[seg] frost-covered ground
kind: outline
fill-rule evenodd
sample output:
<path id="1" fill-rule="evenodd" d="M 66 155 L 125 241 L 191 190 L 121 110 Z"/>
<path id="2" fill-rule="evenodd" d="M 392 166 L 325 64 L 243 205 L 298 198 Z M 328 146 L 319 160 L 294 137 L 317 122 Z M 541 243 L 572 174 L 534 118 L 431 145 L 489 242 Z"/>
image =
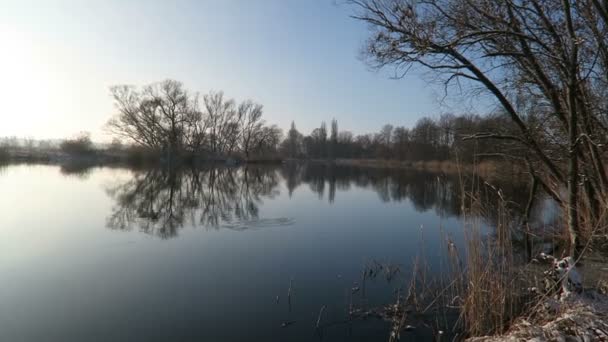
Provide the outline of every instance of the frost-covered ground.
<path id="1" fill-rule="evenodd" d="M 535 316 L 534 320 L 523 319 L 516 323 L 506 335 L 494 337 L 484 337 L 472 338 L 467 341 L 476 342 L 529 341 L 608 341 L 608 296 L 596 293 L 590 293 L 578 294 L 573 293 L 561 300 L 547 299 Z"/>
<path id="2" fill-rule="evenodd" d="M 529 317 L 519 319 L 505 335 L 501 336 L 472 338 L 467 341 L 474 342 L 533 341 L 537 342 L 546 341 L 608 341 L 608 297 L 605 293 L 608 276 L 608 269 L 604 259 L 599 261 L 591 258 L 584 268 L 588 272 L 583 272 L 579 269 L 572 266 L 572 259 L 566 258 L 554 261 L 554 275 L 558 277 L 558 290 L 553 296 L 544 296 Z M 593 284 L 591 288 L 582 285 L 584 277 L 588 279 L 584 285 Z"/>

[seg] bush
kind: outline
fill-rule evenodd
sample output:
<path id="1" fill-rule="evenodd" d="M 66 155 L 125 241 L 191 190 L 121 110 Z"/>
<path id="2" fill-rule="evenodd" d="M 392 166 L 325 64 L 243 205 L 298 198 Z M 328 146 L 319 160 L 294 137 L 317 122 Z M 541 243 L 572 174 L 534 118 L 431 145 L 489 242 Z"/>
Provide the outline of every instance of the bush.
<path id="1" fill-rule="evenodd" d="M 159 160 L 160 156 L 158 152 L 148 148 L 139 146 L 131 146 L 125 149 L 127 158 L 127 162 L 133 166 L 139 166 L 156 163 Z"/>
<path id="2" fill-rule="evenodd" d="M 108 151 L 113 152 L 121 152 L 123 149 L 124 148 L 122 143 L 119 139 L 115 138 L 114 138 L 108 147 Z"/>
<path id="3" fill-rule="evenodd" d="M 9 159 L 10 155 L 7 147 L 5 146 L 0 146 L 0 162 L 2 161 L 6 161 Z"/>
<path id="4" fill-rule="evenodd" d="M 60 146 L 61 150 L 66 153 L 72 155 L 79 155 L 88 154 L 93 151 L 93 146 L 92 142 L 88 133 L 83 133 L 73 139 L 69 139 L 62 142 Z"/>

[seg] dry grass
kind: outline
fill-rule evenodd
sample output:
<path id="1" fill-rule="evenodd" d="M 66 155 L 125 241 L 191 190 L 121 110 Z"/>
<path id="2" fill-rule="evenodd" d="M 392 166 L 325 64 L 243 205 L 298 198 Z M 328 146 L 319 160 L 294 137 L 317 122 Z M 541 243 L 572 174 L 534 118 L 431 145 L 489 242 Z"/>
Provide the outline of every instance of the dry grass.
<path id="1" fill-rule="evenodd" d="M 461 206 L 465 241 L 462 251 L 458 251 L 454 243 L 447 239 L 447 271 L 436 280 L 430 280 L 424 271 L 424 258 L 416 260 L 407 297 L 392 305 L 405 308 L 391 316 L 392 336 L 398 337 L 401 329 L 414 322 L 417 316 L 433 311 L 439 317 L 450 309 L 457 309 L 460 316 L 452 331 L 463 333 L 458 336 L 494 336 L 507 333 L 525 319 L 547 317 L 542 313 L 546 300 L 552 296 L 552 289 L 545 288 L 542 273 L 550 267 L 524 261 L 516 257 L 513 237 L 524 233 L 520 223 L 511 212 L 512 203 L 503 198 L 501 190 L 480 181 L 475 176 L 473 183 L 463 181 L 463 175 L 475 174 L 490 179 L 497 176 L 497 170 L 504 171 L 508 166 L 493 161 L 474 165 L 463 165 L 450 162 L 433 161 L 429 162 L 404 163 L 392 161 L 345 161 L 350 165 L 373 167 L 399 167 L 458 174 L 461 178 Z M 606 232 L 608 212 L 603 212 L 598 219 L 581 215 L 581 225 L 588 228 L 582 232 L 588 248 L 598 233 Z M 568 237 L 567 230 L 558 228 L 550 239 L 554 246 L 567 245 Z M 488 199 L 480 194 L 488 191 L 495 192 L 496 203 L 487 203 Z M 491 230 L 484 227 L 483 216 L 496 218 Z M 577 307 L 573 312 L 582 312 L 581 317 L 596 317 Z M 581 213 L 590 213 L 583 202 Z M 510 170 L 518 172 L 516 168 Z"/>
<path id="2" fill-rule="evenodd" d="M 410 325 L 417 326 L 424 320 L 423 324 L 434 328 L 439 340 L 447 328 L 458 337 L 494 335 L 504 333 L 518 317 L 526 313 L 530 305 L 523 300 L 522 291 L 526 284 L 525 273 L 515 263 L 513 255 L 512 234 L 513 224 L 505 200 L 499 197 L 499 203 L 491 209 L 482 205 L 475 191 L 467 191 L 462 208 L 471 208 L 465 213 L 464 226 L 465 242 L 463 251 L 459 251 L 457 246 L 446 237 L 445 271 L 437 276 L 432 276 L 428 269 L 424 253 L 419 254 L 414 263 L 411 277 L 403 296 L 398 296 L 396 302 L 385 309 L 385 319 L 392 323 L 391 338 L 397 341 L 401 331 Z M 485 232 L 480 217 L 488 210 L 499 210 L 499 219 L 493 235 Z M 460 315 L 458 319 L 449 323 L 447 318 L 455 313 Z M 429 322 L 430 313 L 435 321 Z"/>
<path id="3" fill-rule="evenodd" d="M 410 280 L 396 302 L 381 309 L 371 310 L 376 314 L 391 323 L 391 341 L 398 341 L 402 333 L 412 327 L 426 326 L 433 328 L 436 340 L 443 340 L 449 328 L 455 340 L 478 336 L 499 336 L 503 334 L 508 337 L 485 337 L 471 341 L 509 341 L 508 336 L 515 336 L 526 340 L 541 336 L 549 337 L 564 336 L 593 336 L 602 340 L 608 336 L 608 330 L 599 333 L 592 327 L 601 325 L 607 327 L 605 323 L 607 302 L 605 295 L 601 305 L 591 305 L 589 301 L 575 301 L 571 304 L 563 304 L 559 312 L 548 311 L 546 303 L 550 302 L 554 292 L 544 286 L 543 272 L 551 267 L 537 263 L 521 263 L 514 255 L 514 234 L 521 229 L 511 215 L 507 201 L 501 195 L 500 190 L 494 189 L 499 195 L 496 204 L 482 203 L 479 188 L 487 185 L 478 184 L 469 189 L 462 189 L 465 243 L 461 252 L 450 239 L 446 237 L 446 270 L 437 277 L 429 273 L 424 253 L 420 253 L 414 262 Z M 481 221 L 488 211 L 497 211 L 492 214 L 498 220 L 491 230 L 485 228 Z M 592 288 L 601 289 L 605 280 L 600 274 Z M 455 310 L 460 314 L 455 324 L 444 318 L 453 314 Z M 604 268 L 605 258 L 598 256 L 597 263 Z M 589 258 L 586 266 L 592 266 Z"/>
<path id="4" fill-rule="evenodd" d="M 459 309 L 460 317 L 453 330 L 462 332 L 464 336 L 480 336 L 500 334 L 505 332 L 517 318 L 525 314 L 532 304 L 527 302 L 523 290 L 534 280 L 524 266 L 516 264 L 512 239 L 514 230 L 519 229 L 509 210 L 508 203 L 502 196 L 501 190 L 490 187 L 489 191 L 497 191 L 497 203 L 483 203 L 480 194 L 485 184 L 473 183 L 470 189 L 465 189 L 461 184 L 464 243 L 464 251 L 458 251 L 454 243 L 447 239 L 447 257 L 448 269 L 447 276 L 442 281 L 442 289 L 437 295 L 444 297 L 434 301 L 442 306 Z M 489 216 L 496 217 L 497 221 L 491 232 L 485 228 L 481 218 Z"/>
<path id="5" fill-rule="evenodd" d="M 440 161 L 436 160 L 426 161 L 414 161 L 416 162 L 407 161 L 375 159 L 339 159 L 334 161 L 336 164 L 343 165 L 364 167 L 383 168 L 409 169 L 448 174 L 473 173 L 486 177 L 494 176 L 500 170 L 510 170 L 514 174 L 520 172 L 522 169 L 511 163 L 506 163 L 502 161 L 492 160 L 484 161 L 473 164 L 464 164 L 449 160 Z"/>
<path id="6" fill-rule="evenodd" d="M 480 188 L 486 186 L 473 184 L 470 189 L 461 188 L 465 241 L 464 261 L 462 268 L 460 262 L 451 262 L 456 271 L 451 273 L 458 275 L 453 282 L 455 299 L 459 297 L 462 327 L 467 336 L 490 336 L 503 334 L 518 327 L 522 321 L 529 322 L 532 317 L 549 325 L 562 326 L 563 322 L 558 320 L 555 315 L 545 314 L 547 300 L 555 294 L 553 286 L 545 289 L 542 271 L 551 268 L 534 263 L 535 259 L 528 263 L 520 263 L 514 256 L 513 237 L 518 233 L 522 233 L 522 229 L 510 213 L 508 202 L 503 198 L 499 189 L 490 188 L 498 194 L 497 204 L 483 203 L 479 196 Z M 593 242 L 598 233 L 605 230 L 603 223 L 608 216 L 608 208 L 597 218 L 592 219 L 582 216 L 582 223 L 588 228 L 583 232 L 586 243 L 582 256 L 591 251 Z M 578 301 L 563 307 L 571 313 L 580 313 L 579 330 L 584 331 L 589 325 L 580 322 L 588 321 L 593 323 L 599 320 L 597 312 L 590 306 Z M 491 235 L 484 232 L 479 218 L 487 215 L 490 210 L 495 211 L 493 216 L 498 218 Z M 563 236 L 554 236 L 553 240 L 563 245 L 569 238 L 565 232 Z M 592 286 L 592 291 L 596 291 L 602 286 Z M 455 253 L 451 253 L 451 258 L 460 257 Z M 589 262 L 588 272 L 593 270 Z M 557 231 L 567 232 L 565 228 Z M 596 222 L 593 226 L 587 222 Z M 532 293 L 528 289 L 537 289 Z"/>
<path id="7" fill-rule="evenodd" d="M 495 236 L 486 239 L 481 232 L 481 222 L 476 222 L 478 216 L 470 212 L 465 220 L 466 260 L 466 270 L 461 270 L 462 278 L 457 290 L 461 292 L 459 296 L 462 300 L 461 313 L 465 331 L 470 335 L 475 336 L 502 333 L 518 315 L 524 312 L 525 307 L 521 302 L 521 293 L 517 290 L 519 279 L 515 267 L 511 237 L 512 224 L 504 201 L 501 197 L 498 204 L 498 219 Z M 483 210 L 482 205 L 471 193 L 468 197 L 473 203 L 469 206 L 475 210 Z"/>
<path id="8" fill-rule="evenodd" d="M 503 198 L 501 190 L 480 181 L 466 182 L 462 180 L 463 175 L 473 173 L 479 175 L 490 174 L 505 166 L 498 163 L 488 163 L 466 166 L 450 162 L 431 162 L 405 163 L 390 161 L 351 160 L 338 162 L 354 165 L 370 167 L 398 167 L 457 173 L 461 178 L 462 217 L 465 241 L 461 251 L 446 237 L 446 270 L 437 277 L 428 277 L 423 254 L 415 262 L 410 283 L 402 297 L 398 297 L 396 303 L 386 307 L 383 317 L 392 323 L 391 338 L 398 339 L 400 332 L 410 324 L 416 325 L 421 317 L 427 319 L 426 314 L 434 312 L 436 321 L 434 327 L 446 326 L 437 322 L 451 310 L 457 310 L 460 316 L 452 330 L 458 338 L 478 336 L 495 336 L 514 331 L 524 322 L 529 322 L 532 316 L 537 321 L 551 322 L 543 312 L 546 301 L 555 293 L 545 287 L 542 273 L 550 266 L 522 260 L 515 255 L 514 237 L 524 232 L 519 222 L 511 212 L 512 203 Z M 608 209 L 598 218 L 581 217 L 583 225 L 589 228 L 585 232 L 585 240 L 590 241 L 601 232 L 606 232 Z M 578 312 L 582 318 L 592 321 L 599 315 L 583 306 L 566 307 L 567 312 Z M 557 229 L 551 239 L 555 246 L 564 245 L 568 238 L 566 229 Z M 485 191 L 495 191 L 496 203 L 488 203 L 486 198 L 480 195 Z M 496 218 L 491 230 L 484 227 L 483 216 Z M 555 326 L 562 326 L 564 321 L 555 320 Z M 599 262 L 605 264 L 605 258 Z M 595 222 L 594 227 L 588 222 Z"/>
<path id="9" fill-rule="evenodd" d="M 488 185 L 473 183 L 470 189 L 461 189 L 462 195 L 463 227 L 465 240 L 462 251 L 443 233 L 446 244 L 443 262 L 443 271 L 438 276 L 428 270 L 427 260 L 423 250 L 415 260 L 410 280 L 401 296 L 397 296 L 396 302 L 381 310 L 383 318 L 391 323 L 391 338 L 397 341 L 402 330 L 407 330 L 406 326 L 432 326 L 437 335 L 438 341 L 448 331 L 459 338 L 470 336 L 480 336 L 500 334 L 505 332 L 517 318 L 525 314 L 532 303 L 526 303 L 523 291 L 532 280 L 526 269 L 516 263 L 513 253 L 514 249 L 512 238 L 516 223 L 509 211 L 508 204 L 498 189 L 488 189 L 498 193 L 497 202 L 491 205 L 482 202 L 480 192 Z M 481 218 L 490 216 L 499 218 L 492 230 L 486 229 Z M 449 318 L 460 315 L 456 320 Z"/>

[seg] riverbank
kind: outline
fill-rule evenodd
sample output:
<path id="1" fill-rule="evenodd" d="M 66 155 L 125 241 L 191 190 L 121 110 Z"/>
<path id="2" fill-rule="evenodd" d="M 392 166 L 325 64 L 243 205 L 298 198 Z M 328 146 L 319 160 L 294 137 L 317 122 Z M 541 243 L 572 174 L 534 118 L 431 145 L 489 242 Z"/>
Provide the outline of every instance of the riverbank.
<path id="1" fill-rule="evenodd" d="M 494 342 L 529 341 L 608 341 L 608 298 L 605 294 L 591 292 L 578 295 L 574 294 L 561 300 L 547 299 L 539 305 L 540 309 L 536 314 L 534 319 L 527 318 L 519 320 L 506 334 L 499 336 L 491 336 L 468 338 L 468 342 Z"/>
<path id="2" fill-rule="evenodd" d="M 183 154 L 176 156 L 167 157 L 156 151 L 137 148 L 120 150 L 109 150 L 97 149 L 88 151 L 85 153 L 67 153 L 58 149 L 38 150 L 28 150 L 24 149 L 16 150 L 0 150 L 0 162 L 5 163 L 30 163 L 53 164 L 67 164 L 97 166 L 111 165 L 144 166 L 183 165 L 224 164 L 228 165 L 253 164 L 279 164 L 283 162 L 283 159 L 278 157 L 255 157 L 247 159 L 238 157 L 232 157 L 205 155 Z"/>
<path id="3" fill-rule="evenodd" d="M 0 150 L 0 162 L 35 162 L 56 164 L 61 163 L 88 164 L 100 165 L 111 164 L 142 164 L 146 165 L 175 163 L 186 164 L 225 163 L 229 165 L 274 163 L 273 164 L 298 162 L 302 163 L 310 162 L 370 168 L 406 169 L 448 174 L 469 173 L 475 173 L 482 176 L 489 176 L 495 174 L 499 171 L 514 174 L 521 173 L 521 168 L 514 164 L 496 160 L 487 160 L 474 163 L 466 163 L 450 160 L 408 161 L 381 159 L 285 159 L 280 156 L 258 156 L 247 158 L 240 156 L 217 156 L 210 154 L 181 154 L 177 156 L 168 157 L 159 152 L 135 147 L 118 150 L 95 149 L 82 153 L 67 153 L 59 149 L 34 150 L 25 148 L 8 150 L 4 149 Z"/>
<path id="4" fill-rule="evenodd" d="M 608 341 L 608 271 L 605 254 L 594 252 L 587 256 L 580 266 L 567 268 L 565 273 L 558 273 L 562 280 L 559 284 L 557 292 L 550 295 L 546 293 L 539 293 L 535 304 L 527 314 L 517 318 L 505 333 L 497 336 L 487 336 L 471 338 L 466 341 L 481 342 L 532 341 Z M 560 267 L 557 260 L 553 264 L 553 269 L 545 272 L 553 272 Z M 532 291 L 539 291 L 532 287 Z M 580 287 L 575 283 L 579 282 Z"/>
<path id="5" fill-rule="evenodd" d="M 436 160 L 426 161 L 406 161 L 375 159 L 338 159 L 334 160 L 309 160 L 313 162 L 332 163 L 338 165 L 363 167 L 372 168 L 383 168 L 406 169 L 431 172 L 436 173 L 455 174 L 462 173 L 474 173 L 483 176 L 489 176 L 495 174 L 499 171 L 504 173 L 505 171 L 511 174 L 518 174 L 522 172 L 521 168 L 514 164 L 496 160 L 481 161 L 474 164 L 469 163 L 465 163 L 449 160 L 440 161 Z"/>

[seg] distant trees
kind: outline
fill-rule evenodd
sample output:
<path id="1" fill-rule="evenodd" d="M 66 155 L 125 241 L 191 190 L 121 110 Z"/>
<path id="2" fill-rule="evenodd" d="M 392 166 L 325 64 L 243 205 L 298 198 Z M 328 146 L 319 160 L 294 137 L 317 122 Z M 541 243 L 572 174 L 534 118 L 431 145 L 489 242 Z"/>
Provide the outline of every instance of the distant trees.
<path id="1" fill-rule="evenodd" d="M 270 126 L 264 126 L 256 137 L 255 142 L 253 146 L 253 151 L 258 154 L 265 156 L 274 157 L 278 156 L 279 147 L 283 137 L 282 130 L 274 124 Z"/>
<path id="2" fill-rule="evenodd" d="M 65 140 L 60 144 L 60 148 L 64 153 L 72 155 L 85 155 L 90 153 L 94 150 L 93 148 L 93 144 L 90 138 L 90 134 L 87 132 L 83 132 L 78 134 L 75 138 Z"/>
<path id="3" fill-rule="evenodd" d="M 59 150 L 60 146 L 60 143 L 54 143 L 49 140 L 37 140 L 31 137 L 25 138 L 18 138 L 14 136 L 9 137 L 0 137 L 0 161 L 18 160 L 39 161 L 44 161 L 48 160 L 48 153 L 54 150 Z"/>
<path id="4" fill-rule="evenodd" d="M 201 125 L 202 123 L 201 133 L 205 136 L 202 144 L 208 148 L 213 154 L 218 155 L 225 152 L 229 152 L 228 146 L 230 141 L 235 141 L 236 128 L 237 124 L 237 113 L 235 110 L 235 101 L 232 99 L 226 99 L 223 92 L 211 92 L 203 96 L 205 112 L 205 117 L 201 116 Z"/>
<path id="5" fill-rule="evenodd" d="M 336 154 L 332 157 L 337 158 L 335 157 L 349 158 L 353 156 L 353 136 L 352 132 L 348 131 L 339 131 L 337 141 Z"/>
<path id="6" fill-rule="evenodd" d="M 319 128 L 314 129 L 309 136 L 303 136 L 297 131 L 293 122 L 287 137 L 282 144 L 284 155 L 291 158 L 331 159 L 340 158 L 383 159 L 410 161 L 446 160 L 452 158 L 456 158 L 464 162 L 472 162 L 477 158 L 488 157 L 497 157 L 499 152 L 508 151 L 512 154 L 524 155 L 509 141 L 497 141 L 490 144 L 480 144 L 476 141 L 465 139 L 480 131 L 511 132 L 517 129 L 504 114 L 497 113 L 485 116 L 443 114 L 437 120 L 426 117 L 419 119 L 411 129 L 405 127 L 386 124 L 376 133 L 371 133 L 354 136 L 350 131 L 339 131 L 337 119 L 332 120 L 331 131 L 329 140 L 323 138 L 324 124 Z M 303 141 L 303 149 L 300 148 Z"/>
<path id="7" fill-rule="evenodd" d="M 329 145 L 328 153 L 328 157 L 332 159 L 336 157 L 338 144 L 338 124 L 336 119 L 332 119 L 331 124 L 331 129 Z"/>
<path id="8" fill-rule="evenodd" d="M 190 133 L 196 123 L 200 120 L 201 114 L 198 108 L 198 97 L 188 93 L 180 82 L 169 80 L 145 86 L 140 90 L 134 87 L 124 85 L 114 86 L 110 89 L 118 114 L 108 122 L 107 126 L 112 133 L 131 140 L 137 144 L 148 147 L 152 149 L 178 151 L 184 147 L 187 137 L 187 133 Z"/>
<path id="9" fill-rule="evenodd" d="M 396 127 L 393 131 L 393 143 L 394 157 L 400 160 L 404 160 L 409 159 L 411 151 L 410 150 L 410 132 L 408 128 L 402 127 Z"/>
<path id="10" fill-rule="evenodd" d="M 375 137 L 376 144 L 378 147 L 378 154 L 385 159 L 389 159 L 391 156 L 391 146 L 393 129 L 393 125 L 389 124 L 385 124 L 382 128 L 379 133 Z"/>
<path id="11" fill-rule="evenodd" d="M 246 159 L 255 154 L 276 152 L 282 132 L 275 126 L 266 126 L 262 119 L 263 105 L 247 100 L 237 105 L 233 99 L 226 98 L 223 92 L 211 92 L 202 96 L 202 110 L 200 104 L 200 97 L 198 93 L 192 93 L 185 89 L 182 83 L 174 80 L 166 80 L 139 88 L 124 85 L 112 86 L 110 90 L 118 113 L 106 123 L 109 131 L 140 146 L 171 155 L 192 154 L 215 158 L 242 154 Z"/>
<path id="12" fill-rule="evenodd" d="M 412 129 L 410 138 L 412 146 L 413 158 L 420 160 L 427 160 L 438 157 L 441 159 L 445 159 L 438 150 L 440 146 L 439 141 L 439 131 L 438 126 L 435 121 L 428 118 L 420 118 Z"/>
<path id="13" fill-rule="evenodd" d="M 114 138 L 108 146 L 107 148 L 109 151 L 116 152 L 123 150 L 123 145 L 121 140 L 117 138 Z"/>
<path id="14" fill-rule="evenodd" d="M 256 104 L 251 101 L 246 101 L 239 105 L 237 114 L 240 120 L 242 120 L 242 131 L 239 138 L 241 149 L 245 154 L 248 157 L 253 148 L 259 143 L 260 139 L 263 139 L 263 126 L 264 122 L 261 120 L 263 107 L 261 104 Z"/>
<path id="15" fill-rule="evenodd" d="M 320 127 L 313 130 L 310 135 L 304 138 L 304 143 L 306 151 L 307 156 L 313 158 L 325 158 L 327 155 L 327 132 L 326 123 L 323 121 L 320 126 Z"/>
<path id="16" fill-rule="evenodd" d="M 0 144 L 0 162 L 2 162 L 6 161 L 10 158 L 10 154 L 7 146 Z"/>
<path id="17" fill-rule="evenodd" d="M 282 143 L 283 154 L 290 158 L 296 158 L 300 157 L 304 155 L 303 144 L 304 144 L 303 139 L 303 135 L 297 130 L 294 122 L 292 121 L 290 129 L 288 132 L 286 140 Z"/>

